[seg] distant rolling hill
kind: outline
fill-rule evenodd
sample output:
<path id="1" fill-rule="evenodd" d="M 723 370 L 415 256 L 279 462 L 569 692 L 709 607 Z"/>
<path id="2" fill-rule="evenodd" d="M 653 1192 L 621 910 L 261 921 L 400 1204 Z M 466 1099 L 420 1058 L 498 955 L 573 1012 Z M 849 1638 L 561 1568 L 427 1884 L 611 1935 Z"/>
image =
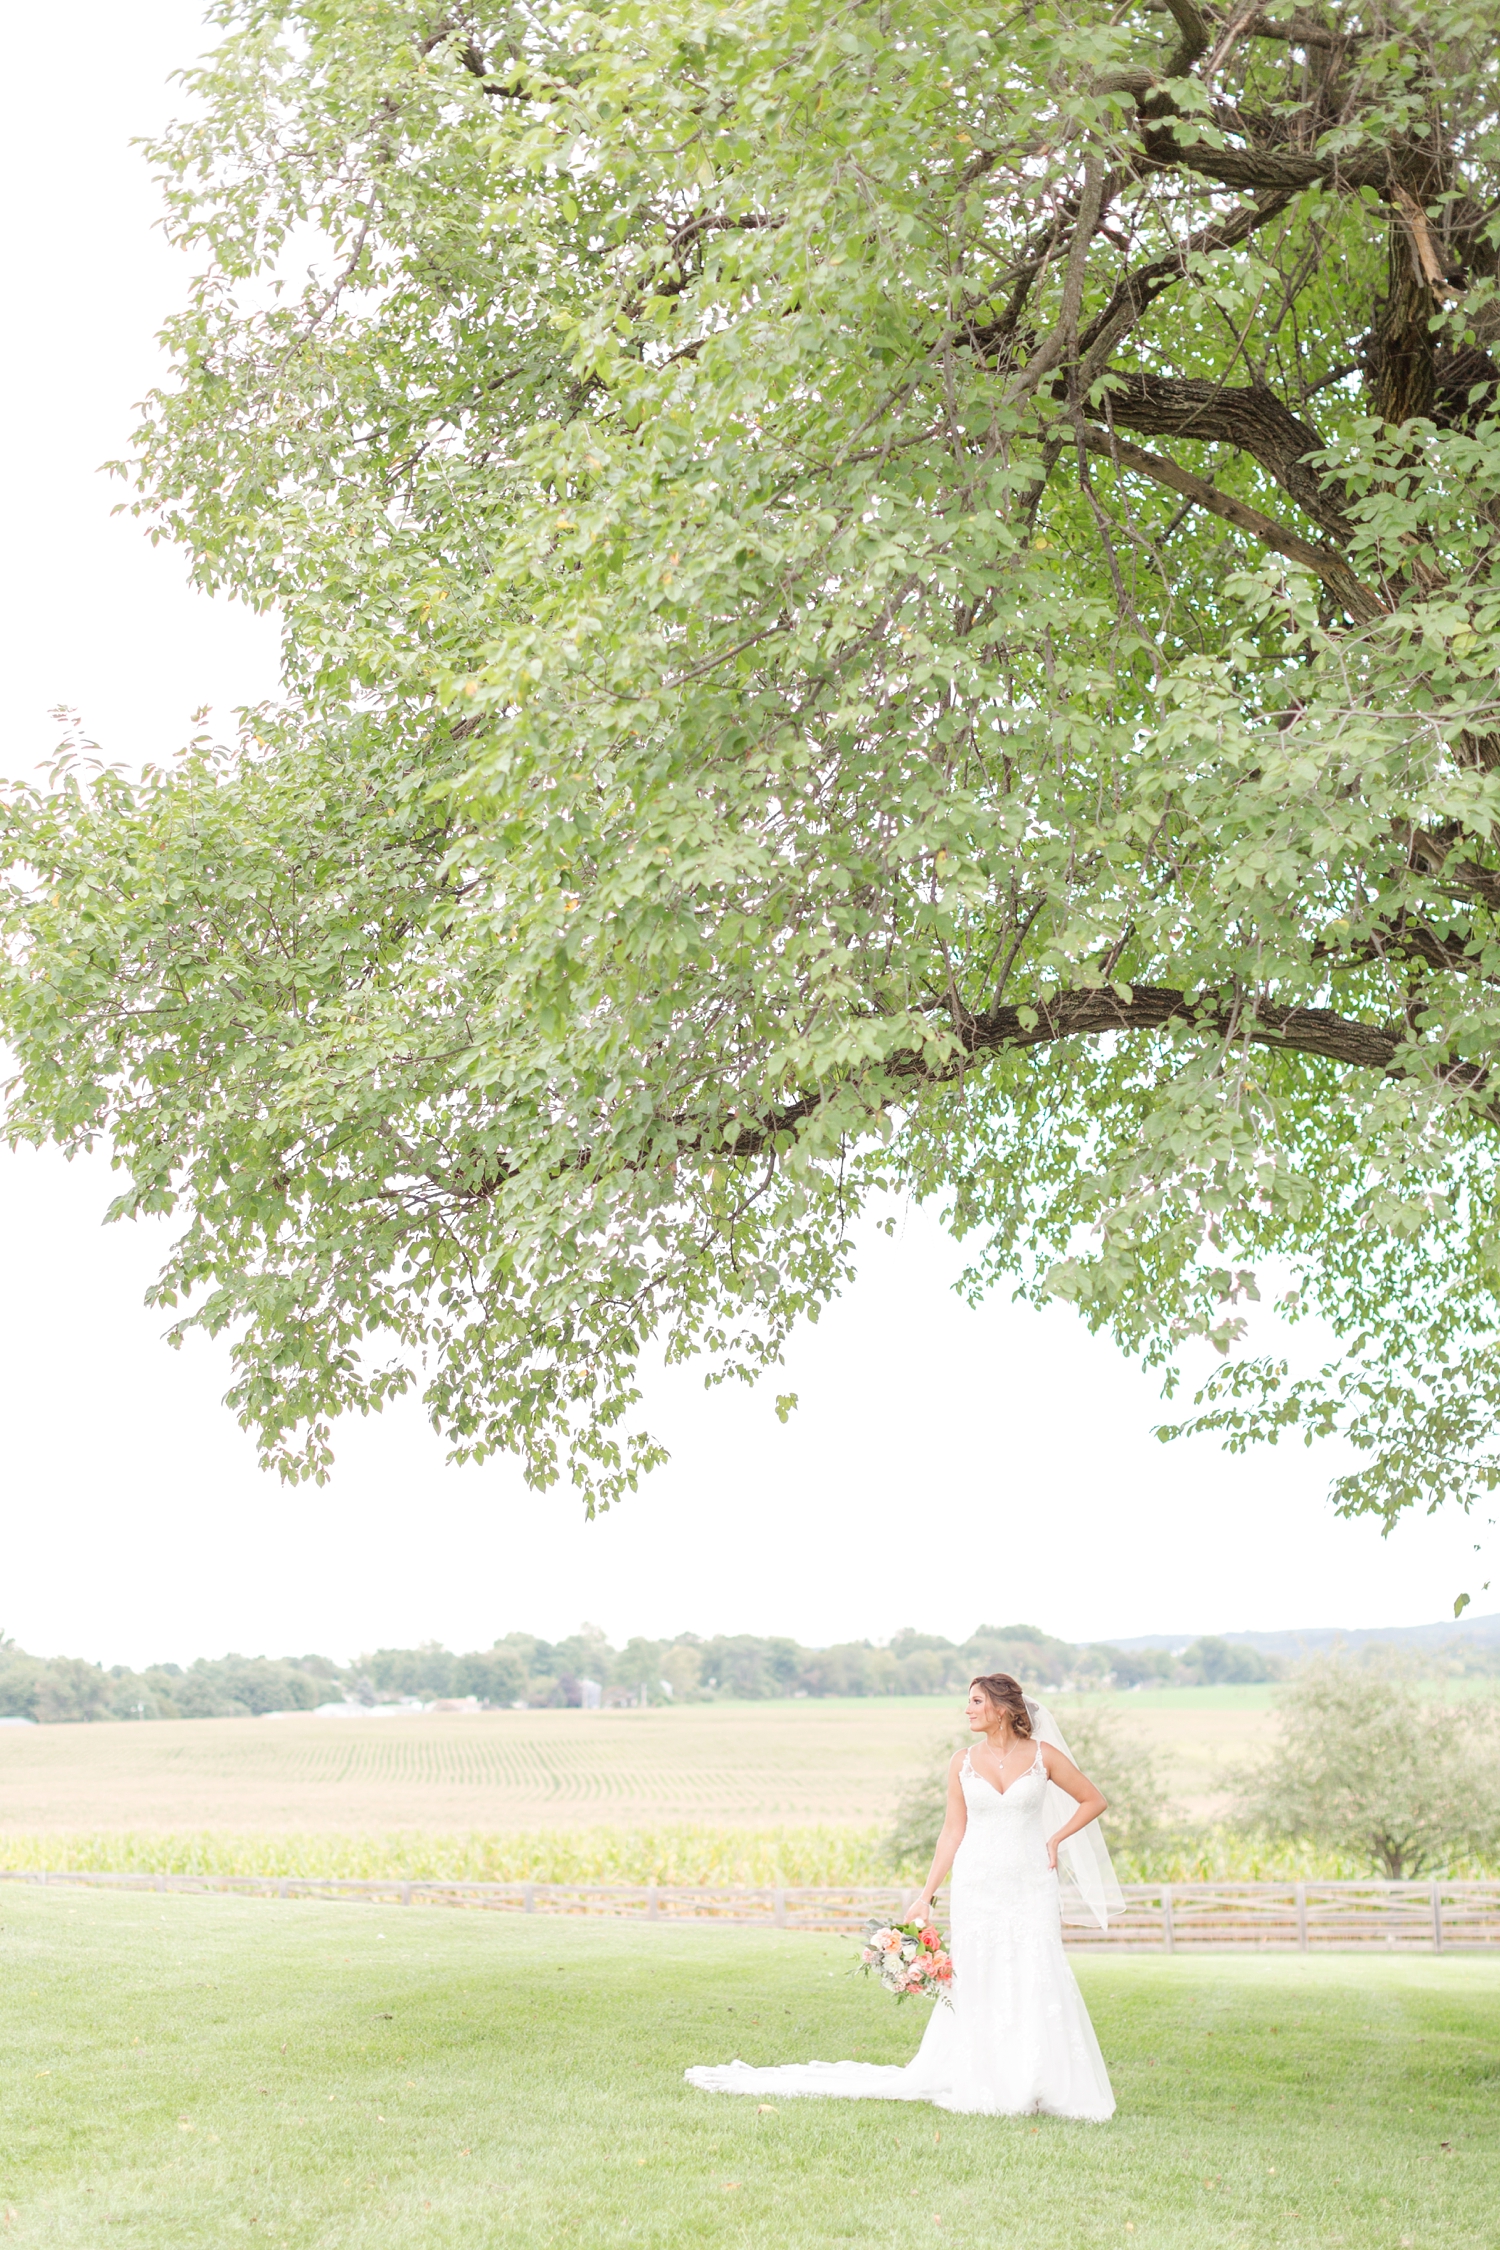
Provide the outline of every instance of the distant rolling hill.
<path id="1" fill-rule="evenodd" d="M 1500 1646 L 1500 1616 L 1499 1612 L 1414 1626 L 1359 1629 L 1331 1626 L 1287 1630 L 1227 1632 L 1217 1637 L 1267 1654 L 1294 1659 L 1341 1645 L 1352 1649 L 1375 1644 L 1419 1650 L 1434 1650 L 1458 1644 L 1471 1648 Z M 1125 1651 L 1153 1649 L 1181 1650 L 1199 1637 L 1193 1633 L 1148 1635 L 1129 1638 L 1109 1637 L 1106 1645 Z"/>

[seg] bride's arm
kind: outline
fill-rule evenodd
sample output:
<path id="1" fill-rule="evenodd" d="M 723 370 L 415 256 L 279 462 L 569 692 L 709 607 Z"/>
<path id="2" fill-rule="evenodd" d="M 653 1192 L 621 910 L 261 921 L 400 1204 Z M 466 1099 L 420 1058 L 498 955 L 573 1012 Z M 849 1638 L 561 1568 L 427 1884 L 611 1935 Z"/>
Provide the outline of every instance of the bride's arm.
<path id="1" fill-rule="evenodd" d="M 954 1754 L 949 1770 L 945 1816 L 925 1886 L 909 1903 L 903 1915 L 903 1920 L 930 1918 L 933 1897 L 950 1870 L 953 1859 L 965 1833 L 967 1821 L 967 1807 L 959 1775 L 965 1753 L 960 1751 Z"/>
<path id="2" fill-rule="evenodd" d="M 1058 1849 L 1061 1842 L 1089 1824 L 1107 1809 L 1107 1801 L 1095 1785 L 1085 1777 L 1073 1763 L 1051 1744 L 1043 1744 L 1043 1760 L 1050 1780 L 1077 1801 L 1077 1810 L 1067 1823 L 1048 1839 L 1049 1865 L 1056 1870 Z"/>

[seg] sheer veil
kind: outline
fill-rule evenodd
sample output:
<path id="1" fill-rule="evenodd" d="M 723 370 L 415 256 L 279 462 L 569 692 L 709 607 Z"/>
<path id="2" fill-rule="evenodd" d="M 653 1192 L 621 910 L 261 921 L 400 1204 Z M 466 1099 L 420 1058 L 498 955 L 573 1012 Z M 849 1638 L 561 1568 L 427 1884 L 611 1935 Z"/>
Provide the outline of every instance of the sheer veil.
<path id="1" fill-rule="evenodd" d="M 1077 1923 L 1091 1921 L 1106 1929 L 1110 1915 L 1123 1914 L 1125 1901 L 1097 1819 L 1062 1842 L 1058 1854 L 1063 1921 Z M 1029 1697 L 1025 1698 L 1034 1738 L 1054 1746 L 1073 1762 L 1072 1753 L 1054 1717 L 1045 1706 Z M 1046 1797 L 1049 1833 L 1066 1822 L 1076 1810 L 1075 1801 L 1050 1781 Z"/>

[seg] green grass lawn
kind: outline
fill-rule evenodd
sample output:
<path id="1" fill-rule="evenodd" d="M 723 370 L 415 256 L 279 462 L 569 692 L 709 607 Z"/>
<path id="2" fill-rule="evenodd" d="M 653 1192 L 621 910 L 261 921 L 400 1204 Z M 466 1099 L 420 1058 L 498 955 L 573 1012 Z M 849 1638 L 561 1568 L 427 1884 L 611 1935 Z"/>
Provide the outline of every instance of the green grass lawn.
<path id="1" fill-rule="evenodd" d="M 0 2147 L 0 2242 L 88 2250 L 116 2244 L 175 2250 L 238 2244 L 474 2250 L 480 2245 L 966 2245 L 981 2250 L 1184 2250 L 1343 2243 L 1351 2250 L 1436 2250 L 1500 2240 L 1500 1963 L 1462 1959 L 1133 1958 L 1079 1967 L 1121 2105 L 1112 2125 L 951 2117 L 919 2106 L 714 2098 L 681 2084 L 692 2060 L 907 2057 L 924 2020 L 848 1974 L 849 1945 L 817 1937 L 531 1921 L 438 1909 L 6 1889 L 0 1890 L 0 1957 L 7 2111 Z"/>

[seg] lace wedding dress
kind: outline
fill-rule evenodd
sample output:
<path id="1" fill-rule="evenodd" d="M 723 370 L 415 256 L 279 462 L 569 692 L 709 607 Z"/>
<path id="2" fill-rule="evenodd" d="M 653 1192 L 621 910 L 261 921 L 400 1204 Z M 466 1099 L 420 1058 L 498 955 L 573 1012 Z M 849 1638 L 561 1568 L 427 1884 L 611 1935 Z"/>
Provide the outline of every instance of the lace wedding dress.
<path id="1" fill-rule="evenodd" d="M 690 2068 L 685 2075 L 691 2084 L 709 2091 L 783 2096 L 807 2095 L 922 2101 L 950 2111 L 1003 2115 L 1040 2113 L 1095 2122 L 1111 2117 L 1115 2104 L 1107 2072 L 1081 1993 L 1063 1950 L 1058 1880 L 1047 1863 L 1047 1778 L 1039 1744 L 1034 1765 L 1002 1793 L 976 1773 L 967 1754 L 961 1772 L 968 1824 L 953 1864 L 950 1892 L 950 1946 L 954 1967 L 951 2007 L 935 2002 L 917 2055 L 904 2067 L 843 2061 L 754 2068 L 741 2062 Z"/>

